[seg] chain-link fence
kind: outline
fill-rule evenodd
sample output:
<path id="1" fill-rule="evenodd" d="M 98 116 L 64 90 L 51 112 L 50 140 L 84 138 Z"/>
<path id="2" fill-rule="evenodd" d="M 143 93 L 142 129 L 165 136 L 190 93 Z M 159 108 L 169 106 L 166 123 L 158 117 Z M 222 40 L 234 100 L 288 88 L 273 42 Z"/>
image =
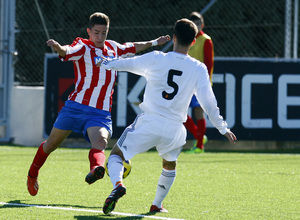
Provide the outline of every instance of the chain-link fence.
<path id="1" fill-rule="evenodd" d="M 115 0 L 41 0 L 16 0 L 16 47 L 18 55 L 15 61 L 15 81 L 23 85 L 43 85 L 44 54 L 53 52 L 45 43 L 49 37 L 55 39 L 62 44 L 70 44 L 78 36 L 88 38 L 86 30 L 89 16 L 94 12 L 100 11 L 108 15 L 111 19 L 110 30 L 108 38 L 119 42 L 151 40 L 161 35 L 172 34 L 173 25 L 178 19 L 188 16 L 191 11 L 200 11 L 212 1 L 210 0 L 131 0 L 127 1 Z M 204 31 L 211 36 L 214 43 L 215 56 L 254 57 L 284 57 L 285 17 L 285 0 L 226 0 L 218 0 L 204 13 L 205 25 Z"/>

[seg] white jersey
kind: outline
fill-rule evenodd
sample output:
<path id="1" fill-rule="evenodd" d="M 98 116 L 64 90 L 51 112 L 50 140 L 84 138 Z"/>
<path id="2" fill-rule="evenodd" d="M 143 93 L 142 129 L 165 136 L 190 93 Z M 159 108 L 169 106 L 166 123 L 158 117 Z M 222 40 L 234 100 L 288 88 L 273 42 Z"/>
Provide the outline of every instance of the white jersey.
<path id="1" fill-rule="evenodd" d="M 140 104 L 140 108 L 146 113 L 153 114 L 158 114 L 170 119 L 185 122 L 187 117 L 188 110 L 191 99 L 194 93 L 203 110 L 207 113 L 207 114 L 213 124 L 223 136 L 227 131 L 227 124 L 220 115 L 219 109 L 217 106 L 217 102 L 212 89 L 205 64 L 187 55 L 175 52 L 171 52 L 165 53 L 157 51 L 153 51 L 144 55 L 126 59 L 113 60 L 108 62 L 104 62 L 103 65 L 108 69 L 122 70 L 134 73 L 145 77 L 147 82 L 145 90 L 143 102 Z"/>

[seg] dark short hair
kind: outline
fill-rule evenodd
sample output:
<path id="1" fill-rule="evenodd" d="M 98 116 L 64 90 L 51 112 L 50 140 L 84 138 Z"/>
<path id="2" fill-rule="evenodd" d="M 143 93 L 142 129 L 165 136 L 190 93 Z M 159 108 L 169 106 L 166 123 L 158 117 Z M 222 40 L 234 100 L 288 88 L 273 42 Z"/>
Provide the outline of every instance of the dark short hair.
<path id="1" fill-rule="evenodd" d="M 178 44 L 180 44 L 184 46 L 186 46 L 190 45 L 193 41 L 197 33 L 197 27 L 191 20 L 184 18 L 179 20 L 175 23 L 174 32 L 174 33 L 178 42 Z"/>
<path id="2" fill-rule="evenodd" d="M 204 20 L 202 15 L 198 12 L 192 12 L 191 14 L 190 12 L 189 19 L 194 22 L 195 21 L 200 20 L 202 25 L 203 23 L 204 25 Z"/>
<path id="3" fill-rule="evenodd" d="M 109 26 L 110 21 L 108 16 L 103 13 L 99 12 L 96 12 L 92 14 L 89 19 L 89 28 L 91 29 L 94 25 L 98 24 L 102 25 L 106 25 Z"/>

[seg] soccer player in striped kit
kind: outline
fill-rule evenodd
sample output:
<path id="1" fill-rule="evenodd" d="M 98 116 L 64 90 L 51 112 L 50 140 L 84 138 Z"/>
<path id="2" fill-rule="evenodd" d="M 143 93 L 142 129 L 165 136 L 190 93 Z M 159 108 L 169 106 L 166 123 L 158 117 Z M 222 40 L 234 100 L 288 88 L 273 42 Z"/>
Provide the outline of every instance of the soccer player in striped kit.
<path id="1" fill-rule="evenodd" d="M 203 32 L 204 24 L 204 20 L 201 14 L 197 12 L 192 12 L 188 18 L 195 23 L 197 27 L 198 31 L 195 44 L 192 46 L 189 52 L 189 55 L 204 63 L 207 67 L 210 81 L 212 85 L 212 78 L 214 63 L 214 54 L 213 43 L 210 36 L 209 36 Z M 194 145 L 187 153 L 204 153 L 205 149 L 204 148 L 204 143 L 206 142 L 206 138 L 205 134 L 206 130 L 206 123 L 203 111 L 195 96 L 193 96 L 190 106 L 193 110 L 194 116 L 195 114 L 196 124 L 193 120 L 192 117 L 188 116 L 187 120 L 184 124 L 187 129 L 192 133 L 196 141 Z"/>
<path id="2" fill-rule="evenodd" d="M 98 64 L 102 67 L 113 70 L 126 71 L 145 77 L 147 82 L 144 94 L 143 102 L 139 106 L 144 112 L 137 116 L 134 122 L 126 128 L 114 147 L 108 159 L 108 171 L 113 187 L 111 194 L 107 198 L 103 206 L 103 211 L 106 215 L 113 211 L 118 200 L 126 194 L 126 188 L 123 184 L 122 178 L 123 174 L 123 159 L 129 160 L 137 154 L 145 152 L 154 147 L 155 147 L 163 161 L 163 167 L 162 172 L 158 181 L 156 195 L 150 208 L 150 212 L 168 212 L 162 205 L 163 200 L 167 195 L 176 177 L 176 167 L 177 159 L 186 141 L 186 130 L 183 124 L 187 117 L 187 112 L 192 96 L 195 95 L 197 99 L 209 117 L 213 124 L 219 131 L 223 135 L 234 145 L 236 137 L 228 128 L 226 123 L 220 114 L 216 99 L 212 90 L 206 66 L 198 60 L 188 55 L 188 51 L 195 41 L 195 37 L 197 32 L 197 27 L 193 22 L 187 19 L 181 19 L 176 22 L 174 30 L 173 43 L 173 51 L 166 53 L 155 51 L 139 56 L 123 59 L 106 59 Z"/>
<path id="3" fill-rule="evenodd" d="M 93 184 L 96 180 L 103 178 L 105 171 L 104 167 L 105 159 L 104 151 L 111 136 L 112 132 L 111 110 L 113 89 L 118 71 L 112 70 L 107 70 L 96 65 L 102 57 L 106 57 L 115 58 L 129 56 L 148 48 L 152 46 L 161 45 L 170 40 L 170 36 L 163 36 L 151 41 L 128 43 L 122 45 L 112 40 L 107 40 L 110 22 L 108 16 L 100 12 L 96 12 L 90 16 L 87 31 L 90 39 L 76 38 L 72 44 L 63 46 L 53 39 L 47 40 L 47 45 L 53 48 L 59 55 L 61 61 L 71 61 L 74 63 L 75 81 L 75 89 L 69 96 L 64 106 L 60 112 L 54 124 L 48 139 L 40 145 L 35 156 L 28 172 L 27 185 L 28 191 L 34 197 L 38 192 L 39 187 L 37 178 L 40 169 L 43 165 L 50 153 L 57 149 L 72 131 L 83 134 L 86 140 L 91 143 L 91 150 L 89 151 L 90 171 L 84 180 L 89 184 Z"/>

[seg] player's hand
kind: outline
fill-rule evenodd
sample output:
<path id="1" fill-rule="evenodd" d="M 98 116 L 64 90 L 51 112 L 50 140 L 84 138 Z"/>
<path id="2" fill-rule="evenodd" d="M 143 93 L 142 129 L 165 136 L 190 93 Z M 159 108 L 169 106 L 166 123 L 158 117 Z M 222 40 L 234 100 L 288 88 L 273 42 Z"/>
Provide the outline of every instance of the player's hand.
<path id="1" fill-rule="evenodd" d="M 162 45 L 171 40 L 171 37 L 168 35 L 164 36 L 162 36 L 156 39 L 156 40 L 158 43 L 158 45 Z"/>
<path id="2" fill-rule="evenodd" d="M 53 48 L 61 57 L 65 57 L 66 56 L 66 52 L 67 50 L 65 46 L 61 46 L 58 42 L 52 39 L 49 39 L 46 43 L 48 46 Z"/>
<path id="3" fill-rule="evenodd" d="M 95 65 L 98 67 L 102 66 L 101 65 L 101 64 L 106 65 L 110 62 L 114 60 L 117 60 L 117 58 L 112 58 L 114 59 L 107 57 L 101 56 L 101 60 Z"/>
<path id="4" fill-rule="evenodd" d="M 224 136 L 228 139 L 230 143 L 235 144 L 235 142 L 237 139 L 234 133 L 229 130 L 225 133 L 225 135 Z"/>
<path id="5" fill-rule="evenodd" d="M 102 56 L 100 61 L 95 65 L 98 67 L 100 67 L 104 60 L 105 60 L 107 59 L 103 56 Z"/>
<path id="6" fill-rule="evenodd" d="M 58 42 L 53 39 L 49 39 L 46 43 L 49 47 L 53 47 L 53 48 L 56 52 L 60 50 L 61 48 L 61 46 Z"/>

